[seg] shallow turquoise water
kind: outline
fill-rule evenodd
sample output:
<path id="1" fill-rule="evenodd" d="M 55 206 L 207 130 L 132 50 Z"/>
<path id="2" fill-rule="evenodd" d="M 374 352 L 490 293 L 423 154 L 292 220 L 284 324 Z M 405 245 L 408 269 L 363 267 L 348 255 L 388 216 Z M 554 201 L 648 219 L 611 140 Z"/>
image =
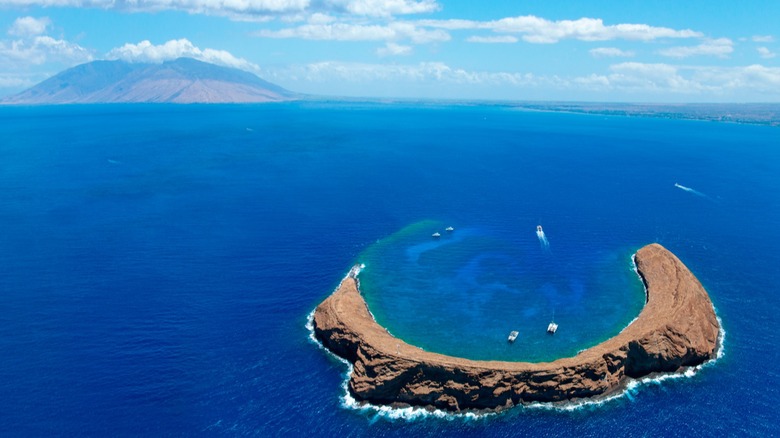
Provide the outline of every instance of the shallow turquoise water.
<path id="1" fill-rule="evenodd" d="M 486 228 L 460 226 L 452 232 L 444 231 L 448 224 L 434 221 L 422 221 L 380 240 L 359 256 L 358 261 L 368 267 L 361 272 L 361 288 L 375 318 L 397 337 L 429 351 L 481 360 L 548 361 L 573 355 L 616 334 L 638 315 L 645 301 L 645 293 L 640 280 L 633 269 L 630 249 L 583 253 L 579 258 L 559 256 L 537 236 L 536 227 Z M 554 319 L 560 326 L 554 337 L 546 333 L 547 325 Z M 507 343 L 507 336 L 513 329 L 520 333 L 515 343 Z M 437 230 L 443 235 L 438 239 L 431 236 Z"/>

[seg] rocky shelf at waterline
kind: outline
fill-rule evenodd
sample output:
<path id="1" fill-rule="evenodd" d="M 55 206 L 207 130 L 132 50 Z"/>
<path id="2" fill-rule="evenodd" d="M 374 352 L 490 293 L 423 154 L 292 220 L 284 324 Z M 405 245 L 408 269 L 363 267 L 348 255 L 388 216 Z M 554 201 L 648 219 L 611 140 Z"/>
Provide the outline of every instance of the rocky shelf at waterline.
<path id="1" fill-rule="evenodd" d="M 423 406 L 455 411 L 470 410 L 498 410 L 529 402 L 560 402 L 606 395 L 620 388 L 627 380 L 658 372 L 673 372 L 702 363 L 716 356 L 720 328 L 709 296 L 698 280 L 676 256 L 659 244 L 651 244 L 640 249 L 635 256 L 637 270 L 645 285 L 647 301 L 639 316 L 619 334 L 572 357 L 541 363 L 469 360 L 425 351 L 394 337 L 374 320 L 359 290 L 356 269 L 352 270 L 333 293 L 316 308 L 313 318 L 314 333 L 328 350 L 354 364 L 347 389 L 358 400 L 377 404 Z"/>

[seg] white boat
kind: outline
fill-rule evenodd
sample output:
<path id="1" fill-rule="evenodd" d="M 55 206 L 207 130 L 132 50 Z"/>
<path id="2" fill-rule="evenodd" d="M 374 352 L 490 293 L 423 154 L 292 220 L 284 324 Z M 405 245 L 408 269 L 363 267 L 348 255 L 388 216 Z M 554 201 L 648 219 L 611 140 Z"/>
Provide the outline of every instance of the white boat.
<path id="1" fill-rule="evenodd" d="M 438 232 L 436 232 L 432 234 L 432 237 L 437 238 L 438 238 L 442 235 Z"/>
<path id="2" fill-rule="evenodd" d="M 542 227 L 543 226 L 539 225 L 537 227 L 537 233 L 541 233 L 543 232 Z"/>
<path id="3" fill-rule="evenodd" d="M 445 231 L 450 232 L 454 231 L 454 228 L 451 226 L 450 226 L 446 228 Z"/>
<path id="4" fill-rule="evenodd" d="M 548 325 L 547 332 L 547 333 L 551 334 L 555 334 L 556 330 L 557 332 L 558 324 L 552 322 Z"/>
<path id="5" fill-rule="evenodd" d="M 518 331 L 511 331 L 508 337 L 508 342 L 513 343 L 516 339 L 518 337 L 519 333 Z"/>

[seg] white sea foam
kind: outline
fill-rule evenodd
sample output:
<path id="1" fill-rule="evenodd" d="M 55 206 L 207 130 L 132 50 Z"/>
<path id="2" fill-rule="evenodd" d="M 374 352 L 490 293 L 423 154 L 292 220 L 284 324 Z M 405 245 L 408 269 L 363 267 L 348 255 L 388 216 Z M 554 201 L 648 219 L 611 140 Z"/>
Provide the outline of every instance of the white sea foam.
<path id="1" fill-rule="evenodd" d="M 393 420 L 414 420 L 429 417 L 448 419 L 478 419 L 496 415 L 496 413 L 489 412 L 481 413 L 474 412 L 454 413 L 442 410 L 418 407 L 409 407 L 399 408 L 362 402 L 358 402 L 349 392 L 348 383 L 354 367 L 350 362 L 327 349 L 315 336 L 313 321 L 316 308 L 308 314 L 305 327 L 309 332 L 308 338 L 320 349 L 326 352 L 332 358 L 344 364 L 346 368 L 342 385 L 343 393 L 341 397 L 341 407 L 372 415 L 372 421 L 382 418 Z"/>
<path id="2" fill-rule="evenodd" d="M 536 234 L 540 242 L 542 249 L 549 251 L 550 245 L 548 240 L 543 230 L 537 230 Z"/>
<path id="3" fill-rule="evenodd" d="M 625 398 L 633 402 L 635 394 L 643 387 L 649 385 L 659 385 L 668 380 L 674 380 L 684 378 L 693 378 L 702 370 L 712 365 L 725 355 L 725 337 L 726 333 L 720 318 L 716 315 L 720 328 L 718 336 L 718 347 L 714 358 L 694 367 L 687 367 L 683 372 L 657 373 L 650 376 L 637 379 L 630 379 L 621 391 L 607 396 L 574 401 L 556 402 L 534 402 L 520 405 L 514 408 L 500 413 L 485 411 L 480 411 L 455 413 L 438 409 L 415 407 L 407 407 L 399 408 L 381 405 L 376 405 L 366 402 L 359 402 L 349 393 L 348 384 L 354 366 L 347 360 L 336 355 L 326 348 L 315 336 L 313 321 L 316 308 L 308 314 L 305 327 L 309 332 L 309 339 L 320 349 L 325 351 L 331 357 L 344 364 L 346 368 L 342 385 L 343 393 L 341 400 L 341 406 L 346 409 L 354 410 L 371 416 L 371 423 L 381 418 L 391 420 L 403 420 L 410 421 L 427 418 L 437 418 L 449 420 L 478 420 L 504 414 L 517 409 L 542 409 L 569 412 L 597 408 L 606 404 Z M 360 265 L 362 269 L 366 265 Z"/>
<path id="4" fill-rule="evenodd" d="M 693 378 L 703 369 L 709 367 L 723 357 L 725 350 L 724 346 L 725 334 L 720 318 L 716 314 L 720 327 L 718 338 L 718 347 L 715 357 L 699 365 L 686 368 L 683 372 L 663 373 L 655 374 L 651 376 L 629 380 L 622 391 L 608 396 L 594 399 L 584 400 L 573 402 L 551 403 L 533 403 L 524 405 L 524 408 L 557 410 L 560 411 L 573 411 L 583 409 L 597 407 L 624 398 L 634 402 L 634 396 L 642 387 L 650 385 L 659 385 L 668 380 L 673 380 L 685 378 Z"/>
<path id="5" fill-rule="evenodd" d="M 692 188 L 681 185 L 675 182 L 674 186 L 682 190 L 693 194 L 701 197 L 708 198 L 708 196 L 703 193 L 696 190 Z"/>
<path id="6" fill-rule="evenodd" d="M 454 413 L 438 409 L 434 409 L 418 407 L 409 407 L 397 408 L 388 406 L 376 405 L 364 402 L 359 402 L 349 393 L 348 386 L 348 378 L 352 371 L 352 367 L 350 363 L 344 384 L 342 386 L 344 393 L 342 397 L 342 407 L 358 411 L 371 416 L 371 420 L 375 421 L 380 418 L 392 420 L 405 420 L 409 421 L 427 418 L 437 418 L 451 420 L 457 419 L 474 420 L 482 419 L 497 415 L 496 413 L 487 412 L 483 413 L 472 412 Z"/>

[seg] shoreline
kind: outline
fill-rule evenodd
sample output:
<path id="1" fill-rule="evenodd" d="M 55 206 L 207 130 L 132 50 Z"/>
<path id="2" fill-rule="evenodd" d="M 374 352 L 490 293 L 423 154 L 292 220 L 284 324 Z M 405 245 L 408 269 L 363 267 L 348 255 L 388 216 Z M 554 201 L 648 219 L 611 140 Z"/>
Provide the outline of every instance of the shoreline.
<path id="1" fill-rule="evenodd" d="M 503 413 L 495 410 L 479 410 L 467 409 L 457 412 L 422 406 L 396 406 L 378 405 L 365 401 L 359 401 L 354 398 L 349 390 L 348 382 L 354 367 L 350 362 L 327 349 L 315 335 L 314 322 L 315 308 L 307 316 L 304 327 L 309 333 L 308 337 L 310 341 L 330 357 L 346 367 L 344 378 L 341 388 L 344 392 L 340 399 L 343 408 L 365 413 L 371 410 L 377 417 L 384 417 L 392 420 L 397 419 L 409 420 L 428 417 L 455 419 L 467 419 L 476 420 L 488 418 Z M 605 404 L 631 396 L 632 390 L 638 390 L 647 385 L 654 384 L 659 385 L 666 381 L 694 377 L 703 369 L 710 366 L 723 357 L 725 353 L 725 330 L 719 317 L 718 321 L 720 325 L 717 348 L 714 357 L 698 365 L 670 373 L 656 373 L 637 379 L 630 379 L 621 387 L 616 388 L 614 393 L 604 394 L 587 399 L 573 400 L 557 402 L 534 402 L 514 406 L 524 409 L 539 409 L 570 412 L 582 409 L 593 408 L 598 408 Z"/>
<path id="2" fill-rule="evenodd" d="M 355 400 L 381 406 L 434 408 L 454 412 L 476 411 L 481 412 L 499 411 L 514 406 L 541 403 L 555 405 L 609 399 L 625 391 L 632 382 L 648 376 L 678 374 L 709 361 L 717 356 L 721 334 L 720 325 L 706 291 L 680 260 L 660 245 L 654 244 L 641 248 L 633 258 L 639 275 L 645 286 L 647 301 L 639 316 L 617 335 L 572 357 L 537 363 L 469 360 L 425 351 L 394 337 L 375 321 L 360 293 L 357 277 L 360 267 L 353 267 L 331 295 L 314 310 L 312 320 L 313 335 L 327 350 L 353 364 L 346 390 Z"/>

